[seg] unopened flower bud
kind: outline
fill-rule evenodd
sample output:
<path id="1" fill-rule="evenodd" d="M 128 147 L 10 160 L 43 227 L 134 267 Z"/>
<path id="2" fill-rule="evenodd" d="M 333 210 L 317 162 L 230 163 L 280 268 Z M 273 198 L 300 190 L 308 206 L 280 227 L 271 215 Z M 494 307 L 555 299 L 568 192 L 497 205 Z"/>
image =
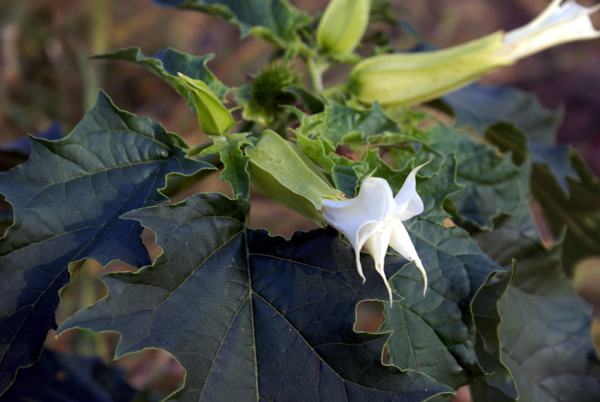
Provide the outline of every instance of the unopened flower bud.
<path id="1" fill-rule="evenodd" d="M 327 53 L 342 55 L 350 53 L 356 48 L 363 36 L 368 24 L 370 7 L 370 0 L 332 0 L 327 7 L 319 24 L 317 31 L 317 42 L 320 49 Z"/>
<path id="2" fill-rule="evenodd" d="M 235 122 L 231 114 L 219 100 L 215 93 L 202 81 L 193 79 L 178 72 L 179 77 L 190 92 L 198 117 L 199 123 L 204 133 L 208 135 L 223 135 L 233 126 Z"/>

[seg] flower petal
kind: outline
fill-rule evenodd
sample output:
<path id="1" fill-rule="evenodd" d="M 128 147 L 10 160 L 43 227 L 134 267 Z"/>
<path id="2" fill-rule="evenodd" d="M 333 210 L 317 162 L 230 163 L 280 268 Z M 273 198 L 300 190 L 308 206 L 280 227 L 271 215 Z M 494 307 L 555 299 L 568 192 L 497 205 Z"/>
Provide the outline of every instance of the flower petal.
<path id="1" fill-rule="evenodd" d="M 345 236 L 358 254 L 368 238 L 374 231 L 378 230 L 378 226 L 383 225 L 386 216 L 394 212 L 396 207 L 390 186 L 385 179 L 371 177 L 364 180 L 357 198 L 345 201 L 338 201 L 323 199 L 322 219 Z"/>
<path id="2" fill-rule="evenodd" d="M 426 164 L 422 164 L 411 171 L 405 181 L 402 187 L 394 199 L 396 203 L 396 216 L 402 221 L 409 219 L 423 212 L 424 206 L 422 201 L 416 190 L 416 175 L 419 169 Z"/>
<path id="3" fill-rule="evenodd" d="M 372 235 L 381 231 L 383 226 L 385 226 L 385 223 L 372 221 L 367 223 L 360 227 L 356 235 L 353 237 L 345 236 L 351 243 L 354 249 L 357 269 L 357 271 L 365 283 L 366 279 L 363 273 L 362 266 L 360 259 L 360 253 L 363 247 Z M 387 245 L 386 248 L 387 251 Z"/>
<path id="4" fill-rule="evenodd" d="M 364 244 L 364 248 L 373 257 L 375 264 L 375 269 L 381 276 L 387 289 L 391 305 L 392 303 L 392 293 L 384 269 L 384 262 L 393 228 L 393 223 L 389 222 L 383 226 L 380 230 L 374 232 L 367 240 Z"/>
<path id="5" fill-rule="evenodd" d="M 568 42 L 600 37 L 600 31 L 595 29 L 589 15 L 599 10 L 600 6 L 596 6 L 588 8 L 571 1 L 554 0 L 535 20 L 524 26 L 509 32 L 505 35 L 503 48 L 499 51 L 499 55 L 504 56 L 511 60 L 517 60 L 556 45 Z"/>
<path id="6" fill-rule="evenodd" d="M 428 284 L 427 274 L 425 270 L 409 235 L 405 227 L 400 220 L 394 220 L 392 223 L 393 227 L 390 239 L 389 246 L 391 247 L 401 255 L 410 261 L 414 261 L 416 266 L 422 273 L 424 281 L 424 286 L 423 295 L 425 295 Z"/>

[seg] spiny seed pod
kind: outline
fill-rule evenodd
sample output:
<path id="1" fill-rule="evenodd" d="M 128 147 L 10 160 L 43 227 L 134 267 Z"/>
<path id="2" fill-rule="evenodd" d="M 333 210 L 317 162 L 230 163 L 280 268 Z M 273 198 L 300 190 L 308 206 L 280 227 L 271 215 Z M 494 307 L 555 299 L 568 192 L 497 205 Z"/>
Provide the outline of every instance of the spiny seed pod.
<path id="1" fill-rule="evenodd" d="M 284 63 L 276 62 L 267 66 L 253 79 L 251 84 L 245 85 L 234 91 L 237 103 L 243 107 L 242 111 L 244 119 L 254 121 L 265 126 L 271 125 L 281 114 L 283 110 L 282 106 L 293 104 L 296 100 L 296 96 L 292 93 L 287 91 L 288 88 L 293 87 L 300 86 L 300 76 L 291 69 L 294 67 Z"/>
<path id="2" fill-rule="evenodd" d="M 370 0 L 332 0 L 327 7 L 317 29 L 317 42 L 320 49 L 325 53 L 337 54 L 342 55 L 350 53 L 356 48 L 364 34 L 368 24 L 370 7 Z"/>

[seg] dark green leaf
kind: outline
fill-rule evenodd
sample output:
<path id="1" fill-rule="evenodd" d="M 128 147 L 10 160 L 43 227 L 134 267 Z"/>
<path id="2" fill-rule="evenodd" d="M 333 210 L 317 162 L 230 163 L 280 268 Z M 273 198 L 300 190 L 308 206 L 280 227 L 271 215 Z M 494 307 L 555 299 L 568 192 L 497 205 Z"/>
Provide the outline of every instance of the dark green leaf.
<path id="1" fill-rule="evenodd" d="M 234 0 L 152 0 L 159 6 L 193 10 L 217 16 L 226 20 L 240 29 L 242 37 L 251 34 L 282 47 L 298 41 L 296 31 L 309 23 L 311 18 L 291 5 L 285 0 L 246 0 L 242 1 Z"/>
<path id="2" fill-rule="evenodd" d="M 568 177 L 577 179 L 578 177 L 577 173 L 571 165 L 571 155 L 572 151 L 570 145 L 550 145 L 541 143 L 531 142 L 529 144 L 529 150 L 533 159 L 535 164 L 543 165 L 543 168 L 553 175 L 560 185 L 562 190 L 569 194 Z"/>
<path id="3" fill-rule="evenodd" d="M 17 379 L 11 388 L 0 398 L 0 402 L 37 401 L 65 402 L 72 401 L 101 402 L 140 402 L 148 400 L 137 390 L 131 387 L 127 382 L 123 371 L 114 367 L 106 366 L 99 358 L 88 358 L 71 355 L 67 355 L 44 348 L 38 361 L 32 366 L 19 371 Z"/>
<path id="4" fill-rule="evenodd" d="M 0 176 L 0 190 L 14 207 L 15 222 L 0 241 L 0 373 L 0 394 L 8 388 L 18 368 L 30 365 L 38 358 L 48 330 L 55 327 L 54 313 L 59 303 L 59 290 L 69 282 L 69 265 L 87 258 L 94 258 L 104 265 L 118 259 L 136 268 L 151 262 L 139 236 L 142 230 L 140 223 L 120 219 L 121 215 L 131 210 L 160 203 L 168 199 L 157 190 L 165 186 L 166 176 L 175 173 L 189 175 L 212 165 L 186 158 L 184 149 L 186 145 L 179 136 L 168 133 L 158 124 L 119 110 L 104 93 L 100 93 L 97 103 L 67 137 L 56 142 L 31 138 L 32 154 L 28 162 Z"/>
<path id="5" fill-rule="evenodd" d="M 334 230 L 317 230 L 307 233 L 297 233 L 288 241 L 281 237 L 270 237 L 265 230 L 247 231 L 245 224 L 248 204 L 217 194 L 199 194 L 175 205 L 150 208 L 129 213 L 127 217 L 137 219 L 157 233 L 157 243 L 164 251 L 153 266 L 144 268 L 138 273 L 116 273 L 102 276 L 109 290 L 108 297 L 67 319 L 58 331 L 79 327 L 100 331 L 118 331 L 121 335 L 117 356 L 147 348 L 162 348 L 174 355 L 186 371 L 186 380 L 183 388 L 170 397 L 175 400 L 253 401 L 262 400 L 287 402 L 320 400 L 377 401 L 422 401 L 434 395 L 451 390 L 420 374 L 381 364 L 382 350 L 388 336 L 353 332 L 356 303 L 367 298 L 386 298 L 386 290 L 369 257 L 364 259 L 367 282 L 363 284 L 355 269 L 353 248 L 341 241 Z M 388 274 L 394 275 L 406 261 L 398 257 L 389 257 Z"/>
<path id="6" fill-rule="evenodd" d="M 592 319 L 589 306 L 576 294 L 561 267 L 561 254 L 562 246 L 560 238 L 549 250 L 544 246 L 530 210 L 525 202 L 516 215 L 498 221 L 496 230 L 490 233 L 480 233 L 476 238 L 483 250 L 500 264 L 508 266 L 513 257 L 519 262 L 516 275 L 504 298 L 500 301 L 500 309 L 503 321 L 499 328 L 502 341 L 502 359 L 516 380 L 519 393 L 519 400 L 535 402 L 560 401 L 595 401 L 600 393 L 600 366 L 591 338 L 591 328 Z M 489 381 L 478 385 L 474 388 L 475 402 L 486 401 L 515 401 L 514 395 L 509 395 L 494 383 L 503 381 L 495 373 Z M 489 395 L 497 395 L 493 400 Z"/>
<path id="7" fill-rule="evenodd" d="M 325 109 L 325 102 L 319 97 L 313 94 L 305 89 L 301 87 L 292 86 L 284 89 L 287 92 L 294 94 L 304 107 L 310 114 L 315 114 L 322 113 Z"/>
<path id="8" fill-rule="evenodd" d="M 215 144 L 202 152 L 201 155 L 206 155 L 212 153 L 218 153 L 224 166 L 222 173 L 220 175 L 221 180 L 229 182 L 232 188 L 234 197 L 240 195 L 245 199 L 249 199 L 250 189 L 250 176 L 247 169 L 249 157 L 245 156 L 240 147 L 245 144 L 252 144 L 246 137 L 250 134 L 246 133 L 240 133 L 236 134 L 231 134 L 226 137 L 216 136 L 211 137 Z"/>
<path id="9" fill-rule="evenodd" d="M 362 180 L 372 171 L 368 163 L 360 161 L 354 161 L 342 156 L 335 158 L 333 158 L 335 165 L 332 170 L 332 175 L 336 188 L 341 190 L 347 197 L 352 198 L 357 195 L 357 188 Z"/>
<path id="10" fill-rule="evenodd" d="M 426 134 L 423 140 L 430 148 L 444 155 L 454 154 L 458 165 L 456 180 L 459 185 L 465 186 L 465 189 L 452 196 L 451 199 L 459 215 L 456 217 L 465 227 L 490 230 L 494 218 L 502 214 L 513 214 L 517 211 L 520 200 L 519 177 L 520 169 L 512 162 L 510 154 L 502 156 L 495 147 L 479 143 L 468 136 L 446 126 L 437 126 Z M 437 170 L 440 163 L 440 158 L 423 148 L 417 155 L 417 165 L 433 158 L 431 163 L 423 168 L 425 174 Z"/>
<path id="11" fill-rule="evenodd" d="M 574 266 L 578 261 L 588 256 L 600 255 L 600 184 L 597 177 L 589 170 L 578 153 L 572 153 L 571 161 L 578 171 L 579 180 L 568 179 L 570 190 L 570 197 L 566 196 L 549 174 L 549 170 L 541 166 L 534 170 L 535 181 L 532 181 L 532 192 L 542 207 L 549 225 L 554 235 L 558 236 L 566 225 L 567 231 L 564 241 L 563 256 L 564 270 L 571 275 Z"/>
<path id="12" fill-rule="evenodd" d="M 518 397 L 518 393 L 515 380 L 507 366 L 502 361 L 502 349 L 498 329 L 502 320 L 499 309 L 498 302 L 505 294 L 508 286 L 513 277 L 515 270 L 499 280 L 495 278 L 483 287 L 476 297 L 473 308 L 477 333 L 476 351 L 487 373 L 494 373 L 483 381 L 471 385 L 471 391 L 474 402 L 514 402 Z"/>
<path id="13" fill-rule="evenodd" d="M 183 53 L 171 48 L 164 49 L 159 51 L 152 57 L 146 57 L 141 51 L 139 47 L 129 47 L 112 52 L 95 56 L 93 58 L 102 59 L 107 59 L 128 61 L 139 65 L 151 71 L 163 79 L 173 87 L 180 95 L 186 99 L 191 106 L 193 105 L 192 95 L 187 87 L 177 73 L 181 73 L 193 79 L 203 81 L 215 94 L 221 102 L 226 102 L 224 96 L 230 89 L 219 81 L 206 66 L 206 63 L 215 56 L 211 54 L 199 57 Z"/>
<path id="14" fill-rule="evenodd" d="M 390 119 L 381 109 L 376 102 L 370 110 L 361 110 L 346 106 L 338 105 L 326 106 L 324 112 L 316 115 L 306 117 L 298 129 L 298 131 L 311 136 L 319 135 L 331 142 L 334 147 L 340 144 L 351 143 L 366 143 L 368 138 L 372 136 L 380 136 L 387 132 L 400 134 L 400 130 L 396 122 Z"/>
<path id="15" fill-rule="evenodd" d="M 526 132 L 533 141 L 548 144 L 554 144 L 556 133 L 562 121 L 563 110 L 551 111 L 542 106 L 536 96 L 512 87 L 501 87 L 487 86 L 475 83 L 444 96 L 443 100 L 452 108 L 456 118 L 456 127 L 468 126 L 474 128 L 482 137 L 490 125 L 501 121 L 514 122 L 518 128 Z"/>
<path id="16" fill-rule="evenodd" d="M 473 310 L 492 317 L 497 310 L 497 303 L 503 292 L 486 294 L 487 298 L 475 298 L 494 273 L 507 272 L 488 258 L 477 246 L 467 233 L 458 227 L 448 228 L 424 221 L 411 220 L 406 225 L 429 277 L 429 287 L 426 297 L 422 296 L 423 287 L 420 273 L 414 265 L 410 265 L 399 272 L 391 281 L 392 289 L 404 299 L 390 309 L 386 308 L 386 321 L 381 329 L 393 331 L 388 342 L 390 362 L 403 369 L 410 368 L 426 374 L 437 380 L 454 388 L 480 380 L 487 374 L 476 351 L 477 335 Z M 484 342 L 499 343 L 497 333 L 482 333 L 485 337 Z M 496 328 L 500 321 L 499 317 L 495 317 Z"/>
<path id="17" fill-rule="evenodd" d="M 559 236 L 566 225 L 567 231 L 563 245 L 563 269 L 570 274 L 577 261 L 587 256 L 600 255 L 600 184 L 597 177 L 587 166 L 579 154 L 565 147 L 541 145 L 542 149 L 534 143 L 529 143 L 532 153 L 543 154 L 533 165 L 531 179 L 531 191 L 542 207 L 550 228 L 555 236 Z M 526 135 L 512 124 L 506 123 L 499 123 L 489 128 L 487 138 L 499 146 L 503 152 L 511 151 L 516 164 L 524 164 L 528 157 L 528 147 Z M 569 160 L 567 164 L 563 163 L 564 158 L 568 156 Z M 565 191 L 565 184 L 570 191 Z M 541 159 L 544 163 L 536 163 Z"/>
<path id="18" fill-rule="evenodd" d="M 520 129 L 513 123 L 500 122 L 489 126 L 486 134 L 486 138 L 505 152 L 509 151 L 513 153 L 513 161 L 520 165 L 531 156 L 534 163 L 534 175 L 531 180 L 534 182 L 550 180 L 555 181 L 560 185 L 560 190 L 567 196 L 569 196 L 569 191 L 568 178 L 578 178 L 577 173 L 571 164 L 571 155 L 573 152 L 569 145 L 554 145 L 531 141 L 529 141 L 526 133 Z"/>
<path id="19" fill-rule="evenodd" d="M 526 93 L 511 87 L 490 87 L 479 84 L 473 84 L 444 97 L 444 101 L 449 104 L 456 117 L 456 127 L 470 126 L 475 129 L 480 135 L 494 138 L 493 142 L 517 152 L 526 154 L 522 156 L 516 155 L 517 160 L 526 158 L 529 150 L 536 164 L 544 164 L 559 183 L 564 191 L 568 196 L 569 188 L 565 177 L 577 177 L 570 163 L 570 150 L 568 146 L 562 145 L 555 145 L 555 137 L 562 120 L 563 110 L 551 111 L 542 106 L 535 95 Z"/>

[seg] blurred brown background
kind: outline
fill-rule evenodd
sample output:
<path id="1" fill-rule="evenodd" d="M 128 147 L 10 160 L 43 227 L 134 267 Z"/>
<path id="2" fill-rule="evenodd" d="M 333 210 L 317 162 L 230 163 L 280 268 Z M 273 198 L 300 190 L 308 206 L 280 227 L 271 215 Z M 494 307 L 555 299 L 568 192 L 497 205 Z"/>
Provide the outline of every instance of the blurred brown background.
<path id="1" fill-rule="evenodd" d="M 1 0 L 0 5 L 0 144 L 46 129 L 53 122 L 61 122 L 67 133 L 93 104 L 98 88 L 106 91 L 118 107 L 159 122 L 169 130 L 180 134 L 192 145 L 206 140 L 198 127 L 196 117 L 176 92 L 154 75 L 137 66 L 122 62 L 90 61 L 87 56 L 129 46 L 139 46 L 147 56 L 169 46 L 190 54 L 201 55 L 215 52 L 215 57 L 208 65 L 218 78 L 231 88 L 247 83 L 247 75 L 256 73 L 271 57 L 275 48 L 262 40 L 251 37 L 240 39 L 238 29 L 213 17 L 190 11 L 177 11 L 158 8 L 148 0 Z M 600 39 L 560 46 L 529 58 L 484 78 L 485 83 L 513 85 L 537 94 L 546 107 L 565 106 L 565 121 L 559 134 L 559 141 L 571 144 L 581 151 L 590 166 L 600 174 Z M 510 30 L 523 25 L 532 19 L 548 4 L 549 0 L 423 0 L 393 2 L 399 17 L 413 25 L 425 39 L 444 47 L 462 43 L 500 29 Z M 164 396 L 178 387 L 182 379 L 182 372 L 176 362 L 165 352 L 149 350 L 138 355 L 125 357 L 117 363 L 126 368 L 128 378 L 133 385 L 152 388 L 156 395 Z M 288 235 L 295 229 L 312 229 L 313 224 L 253 192 L 254 201 L 251 225 L 268 227 L 273 233 Z M 102 297 L 105 290 L 97 279 L 102 268 L 89 261 L 87 273 L 78 277 L 68 290 L 58 314 L 59 322 L 78 309 Z M 71 331 L 55 341 L 53 333 L 49 334 L 48 343 L 59 350 L 101 355 L 108 362 L 118 339 L 114 334 L 95 335 Z M 385 27 L 399 49 L 410 48 L 416 41 L 398 28 Z M 297 7 L 311 14 L 325 8 L 326 0 L 291 1 Z M 214 175 L 199 191 L 216 190 L 229 193 L 228 187 Z M 341 67 L 326 75 L 326 83 L 342 82 L 347 68 Z M 123 270 L 116 263 L 103 270 Z M 600 12 L 592 17 L 600 29 Z M 581 4 L 591 6 L 598 1 L 580 0 Z M 152 233 L 145 233 L 148 243 L 153 244 Z M 9 167 L 13 161 L 3 160 L 0 166 Z M 161 251 L 153 245 L 151 253 L 155 256 Z M 297 62 L 296 69 L 303 71 L 302 62 Z"/>

